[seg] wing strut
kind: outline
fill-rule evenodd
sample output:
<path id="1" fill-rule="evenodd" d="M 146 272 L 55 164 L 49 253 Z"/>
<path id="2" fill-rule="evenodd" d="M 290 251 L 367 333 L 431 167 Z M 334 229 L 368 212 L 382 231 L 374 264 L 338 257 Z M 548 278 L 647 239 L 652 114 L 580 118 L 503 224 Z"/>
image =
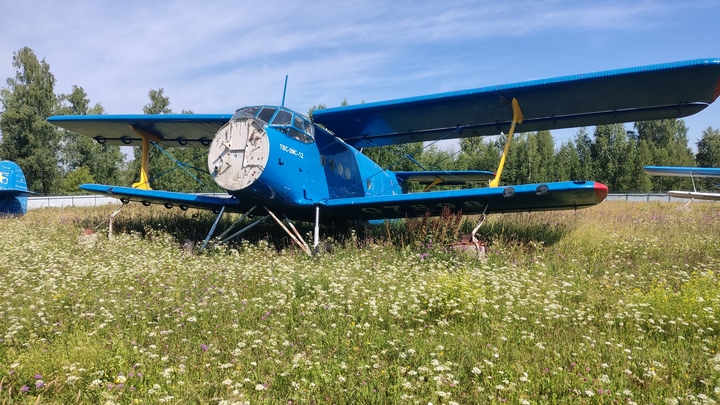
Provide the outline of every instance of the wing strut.
<path id="1" fill-rule="evenodd" d="M 263 208 L 267 211 L 270 216 L 274 219 L 299 247 L 309 255 L 307 256 L 312 256 L 312 252 L 299 233 L 292 223 L 284 213 L 282 214 L 292 229 L 293 233 L 280 221 L 274 213 L 264 206 Z"/>
<path id="2" fill-rule="evenodd" d="M 692 172 L 691 170 L 690 175 L 691 180 L 693 187 L 693 192 L 697 192 L 696 187 L 694 180 L 694 177 Z M 691 198 L 685 205 L 684 207 L 688 207 L 694 200 L 694 198 Z"/>
<path id="3" fill-rule="evenodd" d="M 214 233 L 219 222 L 226 208 L 226 205 L 223 205 L 218 214 L 218 215 L 211 228 L 200 250 L 204 250 L 207 246 L 209 241 Z M 145 138 L 143 138 L 143 147 L 145 143 Z"/>
<path id="4" fill-rule="evenodd" d="M 320 210 L 320 206 L 316 204 L 315 209 L 316 207 L 316 214 L 314 231 L 313 242 L 313 247 L 317 253 L 317 247 L 319 244 L 319 230 Z"/>
<path id="5" fill-rule="evenodd" d="M 162 140 L 158 137 L 152 134 L 130 125 L 130 128 L 142 138 L 142 154 L 141 163 L 140 182 L 133 183 L 132 187 L 135 188 L 147 190 L 151 190 L 149 179 L 149 157 L 150 141 L 161 142 Z"/>
<path id="6" fill-rule="evenodd" d="M 498 187 L 501 175 L 509 149 L 510 144 L 515 128 L 516 124 L 520 124 L 523 122 L 524 118 L 518 102 L 516 98 L 512 99 L 513 118 L 511 127 L 508 135 L 506 144 L 502 155 L 500 161 L 499 166 L 496 172 L 497 173 L 494 179 L 489 182 L 489 187 Z"/>
<path id="7" fill-rule="evenodd" d="M 422 191 L 425 192 L 426 192 L 430 190 L 435 186 L 443 182 L 443 179 L 439 177 L 437 177 Z"/>

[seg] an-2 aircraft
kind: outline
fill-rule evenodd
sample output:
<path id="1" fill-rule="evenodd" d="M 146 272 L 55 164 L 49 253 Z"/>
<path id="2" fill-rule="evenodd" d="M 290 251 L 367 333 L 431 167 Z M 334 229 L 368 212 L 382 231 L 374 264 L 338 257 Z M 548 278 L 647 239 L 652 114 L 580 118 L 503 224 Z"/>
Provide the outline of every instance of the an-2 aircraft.
<path id="1" fill-rule="evenodd" d="M 700 167 L 659 166 L 646 166 L 642 169 L 648 174 L 654 176 L 663 176 L 690 177 L 693 185 L 693 191 L 683 191 L 673 190 L 667 192 L 670 197 L 689 199 L 714 200 L 720 200 L 720 192 L 706 192 L 698 191 L 694 180 L 702 178 L 720 178 L 720 168 Z"/>
<path id="2" fill-rule="evenodd" d="M 480 214 L 577 209 L 595 205 L 604 200 L 608 192 L 606 185 L 591 181 L 570 181 L 500 186 L 499 180 L 515 127 L 524 132 L 648 120 L 684 117 L 699 112 L 715 100 L 720 92 L 720 59 L 699 59 L 479 88 L 314 111 L 312 120 L 283 106 L 265 105 L 240 108 L 234 114 L 128 115 L 58 116 L 48 118 L 55 125 L 108 144 L 142 146 L 142 166 L 140 180 L 131 187 L 91 184 L 81 185 L 81 189 L 147 205 L 155 203 L 171 207 L 209 209 L 217 212 L 218 216 L 203 246 L 207 244 L 223 212 L 235 212 L 275 219 L 308 254 L 310 249 L 299 234 L 288 230 L 274 212 L 280 212 L 293 229 L 291 219 L 315 222 L 314 247 L 319 244 L 319 224 L 352 220 L 370 220 L 411 217 L 424 214 L 439 215 L 444 207 L 467 214 Z M 393 172 L 378 165 L 363 154 L 359 149 L 393 144 L 479 136 L 495 135 L 508 133 L 508 141 L 496 173 L 485 171 L 435 172 Z M 149 189 L 148 154 L 151 143 L 160 146 L 209 147 L 208 169 L 215 181 L 230 194 L 226 197 L 198 195 Z M 427 190 L 437 184 L 459 184 L 490 180 L 490 187 L 408 193 L 405 184 L 415 182 L 428 184 Z M 255 222 L 225 239 L 235 236 L 253 226 Z"/>

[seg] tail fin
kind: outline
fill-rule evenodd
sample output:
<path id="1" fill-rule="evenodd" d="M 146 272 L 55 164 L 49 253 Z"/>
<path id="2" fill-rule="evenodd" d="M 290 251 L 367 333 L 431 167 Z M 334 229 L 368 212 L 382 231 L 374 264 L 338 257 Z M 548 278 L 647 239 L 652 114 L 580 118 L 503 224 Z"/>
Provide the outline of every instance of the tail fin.
<path id="1" fill-rule="evenodd" d="M 9 215 L 24 215 L 27 211 L 28 198 L 27 196 L 34 193 L 28 190 L 25 177 L 20 167 L 16 163 L 4 160 L 0 162 L 0 216 Z"/>

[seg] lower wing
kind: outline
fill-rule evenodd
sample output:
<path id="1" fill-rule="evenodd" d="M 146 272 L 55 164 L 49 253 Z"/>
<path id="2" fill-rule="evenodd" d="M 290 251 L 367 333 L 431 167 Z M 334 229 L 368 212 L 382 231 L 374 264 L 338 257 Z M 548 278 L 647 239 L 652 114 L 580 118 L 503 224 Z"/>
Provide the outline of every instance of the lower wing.
<path id="1" fill-rule="evenodd" d="M 329 199 L 321 208 L 322 214 L 347 219 L 368 219 L 401 218 L 422 215 L 429 211 L 431 215 L 439 215 L 446 206 L 452 211 L 461 211 L 465 214 L 480 214 L 561 210 L 571 210 L 589 207 L 597 204 L 604 200 L 608 192 L 607 187 L 600 183 L 589 181 L 579 181 L 520 185 L 504 187 L 441 191 L 382 196 L 373 196 L 352 198 Z"/>
<path id="2" fill-rule="evenodd" d="M 136 188 L 119 186 L 92 184 L 86 184 L 79 186 L 82 190 L 94 193 L 104 194 L 119 199 L 123 202 L 133 201 L 143 203 L 144 205 L 157 204 L 162 204 L 169 208 L 176 206 L 180 207 L 181 209 L 194 208 L 210 210 L 217 212 L 224 207 L 229 212 L 243 212 L 244 208 L 237 199 L 230 196 L 222 197 L 211 195 L 196 194 L 156 190 L 145 190 Z"/>

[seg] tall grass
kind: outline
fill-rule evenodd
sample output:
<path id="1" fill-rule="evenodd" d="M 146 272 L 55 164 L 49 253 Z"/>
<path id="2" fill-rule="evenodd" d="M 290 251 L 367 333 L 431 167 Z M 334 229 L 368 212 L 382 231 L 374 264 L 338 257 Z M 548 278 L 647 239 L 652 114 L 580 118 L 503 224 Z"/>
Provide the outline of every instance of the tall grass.
<path id="1" fill-rule="evenodd" d="M 607 202 L 583 211 L 490 216 L 479 234 L 489 247 L 486 261 L 480 262 L 444 249 L 451 239 L 469 232 L 477 218 L 451 217 L 392 222 L 369 230 L 342 230 L 332 253 L 310 257 L 272 235 L 270 227 L 232 245 L 216 244 L 202 254 L 182 247 L 184 239 L 202 239 L 214 216 L 180 211 L 130 209 L 117 216 L 113 239 L 99 232 L 96 240 L 79 237 L 83 227 L 96 227 L 114 208 L 36 210 L 23 217 L 0 219 L 0 403 L 225 403 L 374 403 L 443 404 L 508 403 L 531 404 L 623 403 L 656 404 L 714 403 L 720 399 L 720 362 L 717 313 L 720 309 L 720 214 L 715 205 L 695 204 L 688 211 L 671 204 Z"/>

